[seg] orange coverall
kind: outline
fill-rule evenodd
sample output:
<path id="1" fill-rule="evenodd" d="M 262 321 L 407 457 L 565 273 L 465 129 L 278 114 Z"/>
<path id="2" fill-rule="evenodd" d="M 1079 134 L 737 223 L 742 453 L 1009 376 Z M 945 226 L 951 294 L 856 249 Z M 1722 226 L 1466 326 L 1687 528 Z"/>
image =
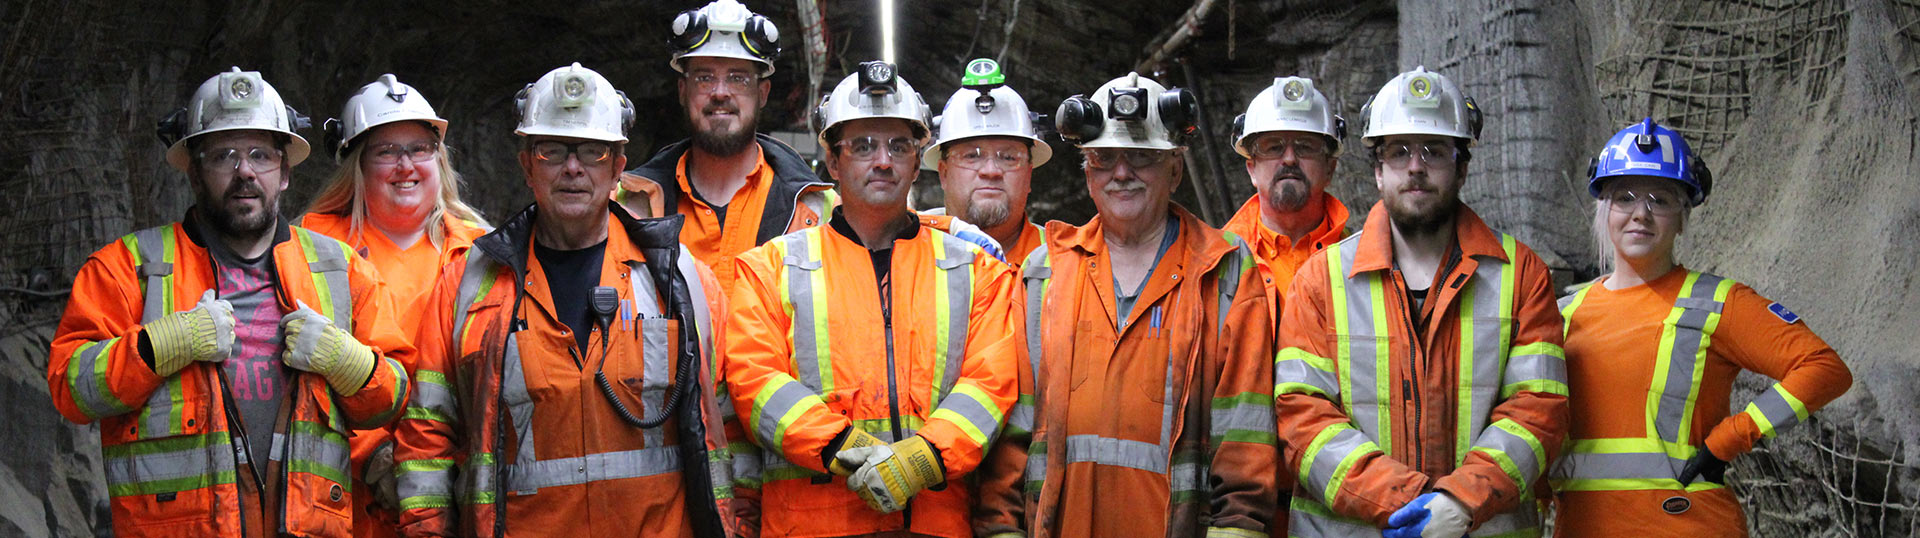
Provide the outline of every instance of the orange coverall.
<path id="1" fill-rule="evenodd" d="M 1017 283 L 1011 269 L 973 244 L 929 227 L 915 226 L 892 243 L 889 280 L 891 320 L 885 314 L 869 249 L 830 226 L 820 226 L 780 237 L 739 257 L 726 350 L 726 369 L 737 411 L 766 453 L 762 535 L 807 537 L 907 531 L 917 534 L 960 537 L 972 535 L 967 520 L 973 494 L 961 479 L 973 471 L 1017 396 L 1017 368 L 1025 359 Z M 824 450 L 848 427 L 859 428 L 889 442 L 918 434 L 936 448 L 948 482 L 918 493 L 903 513 L 879 514 L 848 489 L 844 478 L 826 474 Z"/>
<path id="2" fill-rule="evenodd" d="M 1272 311 L 1260 286 L 1266 275 L 1238 239 L 1205 225 L 1181 207 L 1173 206 L 1180 234 L 1147 279 L 1124 325 L 1117 326 L 1112 270 L 1099 216 L 1081 228 L 1058 222 L 1048 223 L 1046 246 L 1032 253 L 1024 266 L 1031 361 L 1023 378 L 1023 398 L 1008 420 L 1008 435 L 994 447 L 974 521 L 977 535 L 1023 534 L 1034 537 L 1265 535 L 1276 511 L 1277 450 L 1271 406 Z"/>
<path id="3" fill-rule="evenodd" d="M 472 241 L 488 231 L 462 220 L 444 214 L 438 225 L 443 226 L 445 234 L 442 247 L 438 250 L 424 235 L 411 247 L 402 249 L 369 224 L 363 224 L 359 234 L 353 233 L 350 215 L 310 213 L 296 221 L 296 225 L 345 242 L 357 253 L 371 262 L 377 270 L 394 305 L 402 306 L 397 311 L 401 332 L 411 334 L 426 309 L 416 307 L 424 301 L 442 267 L 449 265 L 456 256 L 466 251 Z M 397 537 L 398 515 L 395 507 L 374 508 L 375 495 L 364 475 L 368 459 L 380 446 L 391 442 L 393 429 L 390 425 L 377 429 L 355 430 L 349 440 L 354 491 L 362 493 L 354 497 L 354 536 L 361 538 Z M 415 364 L 402 364 L 412 373 Z"/>
<path id="4" fill-rule="evenodd" d="M 1745 518 L 1730 488 L 1700 480 L 1683 489 L 1675 480 L 1686 459 L 1676 454 L 1656 454 L 1650 465 L 1619 465 L 1591 452 L 1614 440 L 1660 440 L 1671 432 L 1686 432 L 1671 449 L 1688 452 L 1704 446 L 1724 462 L 1750 451 L 1754 443 L 1800 421 L 1846 391 L 1853 384 L 1850 372 L 1834 351 L 1794 314 L 1742 284 L 1679 267 L 1643 285 L 1614 290 L 1595 283 L 1568 299 L 1566 347 L 1571 391 L 1578 395 L 1572 402 L 1571 450 L 1553 472 L 1557 506 L 1556 536 L 1745 536 Z M 1779 380 L 1739 413 L 1728 415 L 1732 380 L 1745 369 Z M 1694 324 L 1705 331 L 1700 344 L 1664 354 L 1662 343 L 1690 341 L 1680 333 Z M 1683 295 L 1720 308 L 1718 313 L 1675 311 Z M 1688 500 L 1677 515 L 1662 508 L 1675 496 Z M 1691 378 L 1690 382 L 1660 383 L 1659 372 Z M 1685 404 L 1671 413 L 1658 412 L 1666 400 Z M 1679 399 L 1647 401 L 1669 392 Z M 1588 476 L 1604 476 L 1615 480 L 1593 480 Z M 1637 474 L 1641 479 L 1617 479 Z"/>
<path id="5" fill-rule="evenodd" d="M 1561 329 L 1547 268 L 1524 244 L 1490 229 L 1470 208 L 1460 204 L 1455 221 L 1456 250 L 1434 279 L 1422 312 L 1415 310 L 1393 258 L 1390 220 L 1384 205 L 1375 204 L 1362 231 L 1312 256 L 1295 274 L 1280 325 L 1282 349 L 1274 363 L 1279 430 L 1286 439 L 1286 464 L 1299 481 L 1291 505 L 1290 532 L 1297 536 L 1376 536 L 1391 514 L 1426 491 L 1443 491 L 1461 501 L 1479 533 L 1539 531 L 1535 483 L 1559 452 L 1569 423 Z"/>
<path id="6" fill-rule="evenodd" d="M 278 277 L 276 293 L 282 310 L 294 311 L 297 301 L 319 308 L 375 351 L 380 359 L 366 385 L 350 396 L 336 395 L 319 375 L 296 371 L 282 404 L 280 425 L 257 424 L 291 440 L 286 454 L 271 454 L 269 447 L 253 447 L 251 459 L 267 483 L 259 484 L 236 454 L 225 395 L 214 363 L 197 362 L 168 377 L 159 377 L 140 356 L 137 343 L 144 323 L 191 306 L 216 283 L 212 258 L 190 223 L 176 223 L 132 233 L 92 254 L 76 276 L 71 298 L 53 341 L 47 375 L 53 402 L 65 418 L 83 424 L 99 421 L 115 536 L 260 536 L 282 532 L 313 536 L 349 536 L 357 492 L 348 484 L 348 428 L 375 428 L 398 417 L 411 387 L 403 363 L 412 362 L 413 348 L 396 325 L 393 310 L 374 270 L 343 243 L 296 227 L 280 226 L 270 253 Z M 279 499 L 261 492 L 283 491 Z"/>

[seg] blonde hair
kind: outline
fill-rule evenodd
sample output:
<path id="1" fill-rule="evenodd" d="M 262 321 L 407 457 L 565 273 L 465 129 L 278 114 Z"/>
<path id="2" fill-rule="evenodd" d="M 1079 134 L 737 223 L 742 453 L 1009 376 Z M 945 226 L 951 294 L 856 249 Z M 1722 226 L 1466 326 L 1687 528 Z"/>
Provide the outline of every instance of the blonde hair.
<path id="1" fill-rule="evenodd" d="M 348 153 L 325 187 L 316 196 L 306 212 L 349 216 L 349 235 L 360 235 L 366 227 L 367 211 L 365 198 L 366 178 L 360 166 L 361 156 L 367 144 L 356 144 Z M 459 192 L 464 179 L 452 167 L 449 155 L 451 148 L 442 144 L 434 159 L 439 174 L 441 188 L 439 198 L 425 220 L 427 238 L 436 250 L 444 250 L 445 227 L 437 225 L 444 215 L 467 221 L 479 227 L 487 227 L 485 219 L 473 208 L 461 200 Z"/>

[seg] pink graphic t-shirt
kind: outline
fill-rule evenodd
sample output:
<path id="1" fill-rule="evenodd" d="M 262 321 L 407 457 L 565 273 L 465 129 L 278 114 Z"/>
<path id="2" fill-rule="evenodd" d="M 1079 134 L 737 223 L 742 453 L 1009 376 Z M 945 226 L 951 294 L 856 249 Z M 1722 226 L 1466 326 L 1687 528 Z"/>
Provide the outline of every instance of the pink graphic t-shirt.
<path id="1" fill-rule="evenodd" d="M 216 239 L 211 249 L 216 262 L 219 298 L 232 303 L 236 320 L 234 329 L 237 352 L 224 363 L 232 399 L 240 414 L 247 436 L 249 458 L 257 464 L 267 461 L 283 394 L 288 390 L 290 371 L 280 360 L 282 340 L 278 325 L 284 313 L 276 299 L 270 251 L 256 260 L 241 260 Z"/>

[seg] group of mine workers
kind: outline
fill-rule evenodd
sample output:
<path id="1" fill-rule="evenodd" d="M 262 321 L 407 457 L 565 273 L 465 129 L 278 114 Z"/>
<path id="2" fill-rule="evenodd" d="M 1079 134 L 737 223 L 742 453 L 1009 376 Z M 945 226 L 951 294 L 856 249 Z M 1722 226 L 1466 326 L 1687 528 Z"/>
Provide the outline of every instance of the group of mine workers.
<path id="1" fill-rule="evenodd" d="M 1547 266 L 1524 243 L 1493 229 L 1459 199 L 1483 117 L 1454 81 L 1420 67 L 1396 76 L 1370 99 L 1359 138 L 1380 198 L 1351 233 L 1348 208 L 1325 191 L 1348 140 L 1346 126 L 1311 79 L 1278 77 L 1235 119 L 1233 143 L 1257 192 L 1222 231 L 1174 203 L 1198 109 L 1194 94 L 1130 73 L 1058 105 L 1051 127 L 1073 147 L 1097 215 L 1083 225 L 1028 222 L 1031 171 L 1055 160 L 1036 115 L 991 60 L 973 60 L 938 117 L 890 63 L 864 62 L 812 111 L 828 181 L 793 147 L 756 131 L 779 45 L 775 25 L 733 0 L 717 0 L 672 20 L 678 97 L 693 136 L 628 169 L 626 135 L 642 112 L 603 76 L 576 63 L 549 72 L 517 94 L 518 162 L 535 203 L 492 225 L 462 199 L 443 120 L 420 91 L 387 74 L 357 90 L 322 130 L 338 169 L 301 218 L 283 219 L 278 202 L 310 148 L 303 118 L 255 71 L 220 72 L 158 124 L 168 163 L 187 176 L 196 202 L 178 222 L 135 232 L 96 251 L 78 271 L 46 374 L 57 409 L 75 423 L 97 423 L 117 536 L 943 536 L 1389 536 L 1744 536 L 1744 517 L 1722 474 L 1730 461 L 1847 391 L 1852 377 L 1835 352 L 1785 307 L 1730 279 L 1677 265 L 1674 240 L 1712 189 L 1709 170 L 1680 134 L 1647 118 L 1612 135 L 1586 175 L 1602 277 L 1557 300 Z M 922 166 L 938 170 L 945 211 L 913 213 L 908 192 Z M 1778 380 L 1736 414 L 1729 407 L 1732 379 L 1744 369 Z"/>

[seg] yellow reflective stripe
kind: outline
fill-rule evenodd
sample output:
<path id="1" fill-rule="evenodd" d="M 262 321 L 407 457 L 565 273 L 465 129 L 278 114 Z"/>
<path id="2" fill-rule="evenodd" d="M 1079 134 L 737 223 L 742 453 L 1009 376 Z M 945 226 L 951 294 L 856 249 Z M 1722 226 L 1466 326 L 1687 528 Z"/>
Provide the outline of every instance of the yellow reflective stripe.
<path id="1" fill-rule="evenodd" d="M 942 398 L 942 383 L 946 376 L 949 359 L 959 357 L 949 357 L 947 353 L 952 336 L 949 329 L 951 322 L 950 304 L 954 299 L 951 295 L 951 289 L 944 280 L 951 277 L 944 271 L 935 271 L 943 282 L 934 286 L 934 296 L 936 323 L 937 328 L 934 332 L 933 373 L 929 386 L 931 397 L 928 401 L 939 402 Z M 930 244 L 936 262 L 947 259 L 946 242 L 937 237 Z M 986 408 L 992 406 L 983 404 Z"/>
<path id="2" fill-rule="evenodd" d="M 1588 294 L 1598 282 L 1594 282 L 1586 286 L 1581 287 L 1561 309 L 1561 313 L 1563 317 L 1563 339 L 1564 339 L 1570 326 L 1573 314 L 1582 303 Z"/>
<path id="3" fill-rule="evenodd" d="M 1457 396 L 1455 408 L 1457 421 L 1454 428 L 1455 448 L 1453 452 L 1456 466 L 1463 462 L 1470 449 L 1472 435 L 1477 435 L 1474 412 L 1475 408 L 1473 391 L 1476 359 L 1475 346 L 1475 313 L 1476 297 L 1469 296 L 1456 299 L 1459 305 L 1458 329 L 1460 345 L 1457 359 L 1458 363 Z M 1484 293 L 1479 289 L 1480 281 L 1468 284 L 1466 291 L 1473 295 Z"/>
<path id="4" fill-rule="evenodd" d="M 1392 453 L 1392 438 L 1391 415 L 1386 408 L 1386 404 L 1393 401 L 1390 366 L 1391 362 L 1391 346 L 1376 346 L 1375 364 L 1370 366 L 1375 368 L 1375 415 L 1377 419 L 1377 429 L 1374 438 L 1383 452 Z M 1374 334 L 1384 337 L 1389 334 L 1387 318 L 1387 305 L 1385 297 L 1385 286 L 1382 278 L 1375 274 L 1368 278 L 1369 291 L 1373 306 Z M 1351 366 L 1343 363 L 1342 368 L 1343 372 Z"/>
<path id="5" fill-rule="evenodd" d="M 1775 436 L 1778 430 L 1792 425 L 1807 418 L 1809 412 L 1803 402 L 1789 392 L 1779 383 L 1775 383 L 1753 401 L 1748 404 L 1743 413 L 1753 420 L 1764 437 L 1771 438 Z"/>
<path id="6" fill-rule="evenodd" d="M 330 288 L 323 274 L 319 272 L 310 272 L 319 305 L 312 305 L 324 316 L 334 320 L 334 299 L 330 292 Z M 295 234 L 310 265 L 320 261 L 319 253 L 316 249 L 312 235 L 304 230 L 296 228 Z"/>
<path id="7" fill-rule="evenodd" d="M 1298 474 L 1301 484 L 1310 491 L 1321 494 L 1321 502 L 1331 505 L 1344 483 L 1344 479 L 1354 464 L 1363 456 L 1381 451 L 1377 444 L 1366 438 L 1364 434 L 1347 423 L 1336 423 L 1322 429 L 1308 446 Z M 1334 458 L 1332 467 L 1322 458 Z"/>
<path id="8" fill-rule="evenodd" d="M 1287 347 L 1276 354 L 1274 370 L 1276 383 L 1273 394 L 1314 394 L 1332 400 L 1339 396 L 1338 376 L 1333 360 L 1315 355 L 1297 347 Z"/>
<path id="9" fill-rule="evenodd" d="M 782 374 L 779 378 L 769 383 L 756 395 L 750 419 L 763 445 L 776 453 L 784 455 L 783 445 L 786 429 L 812 409 L 826 407 L 820 397 L 789 376 Z"/>
<path id="10" fill-rule="evenodd" d="M 991 397 L 972 383 L 957 384 L 951 393 L 929 417 L 935 420 L 945 420 L 959 427 L 976 445 L 984 446 L 988 438 L 992 436 L 1003 419 L 1003 414 L 999 408 L 993 405 Z"/>

